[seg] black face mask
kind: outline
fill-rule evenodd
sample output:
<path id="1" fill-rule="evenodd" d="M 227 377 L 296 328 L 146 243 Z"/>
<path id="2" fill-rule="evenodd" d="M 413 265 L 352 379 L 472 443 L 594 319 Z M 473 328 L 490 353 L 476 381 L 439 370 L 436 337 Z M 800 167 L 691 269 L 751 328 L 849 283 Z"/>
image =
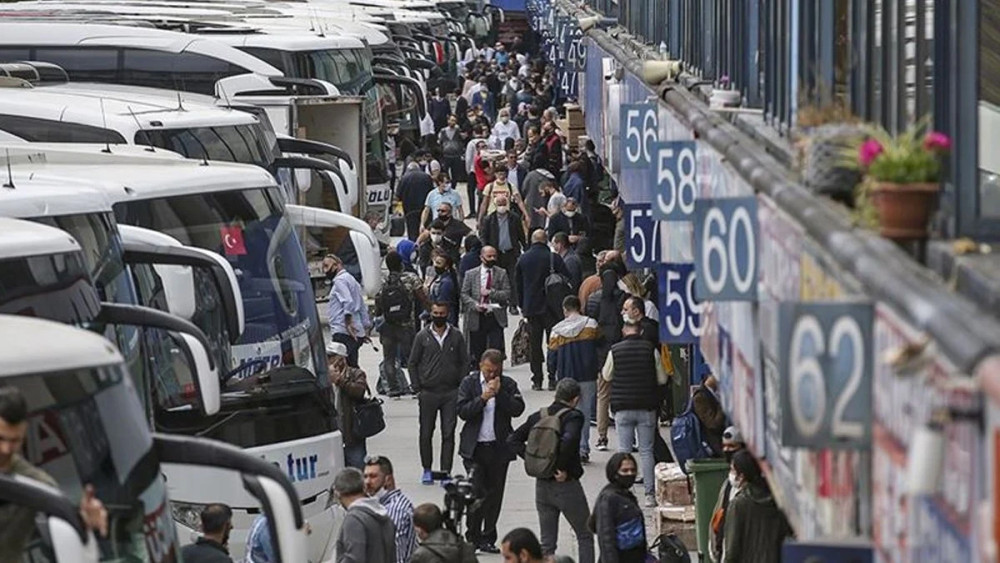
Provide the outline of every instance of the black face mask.
<path id="1" fill-rule="evenodd" d="M 337 269 L 335 268 L 331 268 L 325 272 L 325 275 L 327 279 L 332 280 L 337 274 Z"/>
<path id="2" fill-rule="evenodd" d="M 438 328 L 445 326 L 448 320 L 447 317 L 435 316 L 431 317 L 433 325 Z"/>
<path id="3" fill-rule="evenodd" d="M 616 474 L 616 483 L 621 487 L 627 489 L 631 488 L 634 484 L 636 480 L 636 474 L 626 475 Z"/>
<path id="4" fill-rule="evenodd" d="M 496 262 L 496 260 L 492 259 L 488 260 L 482 260 L 482 263 L 484 267 L 490 268 L 494 266 Z"/>
<path id="5" fill-rule="evenodd" d="M 446 268 L 437 266 L 434 267 L 436 273 L 440 274 L 445 272 L 446 270 Z"/>
<path id="6" fill-rule="evenodd" d="M 724 457 L 727 463 L 727 464 L 731 464 L 733 456 L 734 458 L 735 451 L 726 451 L 728 452 L 724 452 Z"/>

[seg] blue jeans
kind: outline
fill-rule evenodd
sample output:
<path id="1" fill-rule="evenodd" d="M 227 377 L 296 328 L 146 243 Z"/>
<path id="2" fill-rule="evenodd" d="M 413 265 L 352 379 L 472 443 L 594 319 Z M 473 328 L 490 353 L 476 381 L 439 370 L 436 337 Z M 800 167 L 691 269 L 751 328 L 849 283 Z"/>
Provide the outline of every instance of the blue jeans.
<path id="1" fill-rule="evenodd" d="M 638 434 L 638 448 L 640 456 L 639 467 L 644 480 L 645 495 L 655 495 L 655 477 L 654 473 L 655 461 L 653 449 L 657 427 L 657 413 L 653 410 L 623 410 L 614 413 L 615 423 L 619 443 L 618 452 L 631 452 L 636 434 Z"/>
<path id="2" fill-rule="evenodd" d="M 358 443 L 353 445 L 344 445 L 344 459 L 346 467 L 353 467 L 363 471 L 365 465 L 364 460 L 367 455 L 366 440 L 362 440 Z"/>
<path id="3" fill-rule="evenodd" d="M 581 433 L 581 437 L 580 450 L 581 454 L 589 455 L 590 451 L 589 441 L 590 429 L 590 421 L 596 411 L 597 380 L 593 381 L 579 382 L 581 393 L 578 408 L 584 415 L 584 422 Z"/>

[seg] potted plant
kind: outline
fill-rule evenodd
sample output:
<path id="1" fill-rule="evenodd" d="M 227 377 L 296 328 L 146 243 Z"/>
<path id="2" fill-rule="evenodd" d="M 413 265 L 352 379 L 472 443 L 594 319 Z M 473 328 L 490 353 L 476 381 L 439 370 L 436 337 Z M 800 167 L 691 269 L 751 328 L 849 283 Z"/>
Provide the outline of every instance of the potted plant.
<path id="1" fill-rule="evenodd" d="M 856 161 L 859 168 L 865 175 L 868 196 L 877 213 L 880 233 L 884 237 L 896 240 L 916 240 L 926 238 L 929 220 L 940 189 L 940 177 L 942 157 L 950 150 L 951 142 L 948 136 L 939 132 L 931 131 L 924 133 L 926 121 L 922 121 L 895 137 L 881 128 L 869 128 L 867 136 L 857 145 Z"/>

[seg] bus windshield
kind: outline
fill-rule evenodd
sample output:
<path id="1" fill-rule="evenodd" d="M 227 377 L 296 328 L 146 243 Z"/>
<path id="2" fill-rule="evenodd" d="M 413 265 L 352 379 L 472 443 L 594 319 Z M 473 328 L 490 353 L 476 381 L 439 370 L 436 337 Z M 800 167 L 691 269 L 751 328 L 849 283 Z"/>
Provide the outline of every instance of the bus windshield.
<path id="1" fill-rule="evenodd" d="M 68 324 L 77 324 L 95 317 L 100 309 L 100 303 L 81 255 L 77 252 L 20 257 L 0 261 L 0 313 L 38 317 Z"/>
<path id="2" fill-rule="evenodd" d="M 109 537 L 97 539 L 102 561 L 115 562 L 144 561 L 160 563 L 171 563 L 179 560 L 176 530 L 168 509 L 165 485 L 136 391 L 120 366 L 111 366 L 19 376 L 6 379 L 4 383 L 19 388 L 25 396 L 30 410 L 24 454 L 27 461 L 49 474 L 70 499 L 79 499 L 85 484 L 91 484 L 109 512 Z M 30 561 L 47 561 L 39 541 L 28 545 Z"/>
<path id="3" fill-rule="evenodd" d="M 226 376 L 228 391 L 239 387 L 240 381 L 285 365 L 300 366 L 315 376 L 315 383 L 329 387 L 322 334 L 307 267 L 297 235 L 284 213 L 282 200 L 277 187 L 236 191 L 194 194 L 119 203 L 114 208 L 121 222 L 163 232 L 185 244 L 214 251 L 229 260 L 235 270 L 243 297 L 246 319 L 244 335 L 231 348 L 232 372 Z M 213 328 L 202 326 L 207 332 Z"/>
<path id="4" fill-rule="evenodd" d="M 205 159 L 257 165 L 270 170 L 275 159 L 281 155 L 274 132 L 260 123 L 240 125 L 153 130 L 143 130 L 136 133 L 134 141 L 138 145 L 149 145 L 173 151 L 193 159 Z"/>

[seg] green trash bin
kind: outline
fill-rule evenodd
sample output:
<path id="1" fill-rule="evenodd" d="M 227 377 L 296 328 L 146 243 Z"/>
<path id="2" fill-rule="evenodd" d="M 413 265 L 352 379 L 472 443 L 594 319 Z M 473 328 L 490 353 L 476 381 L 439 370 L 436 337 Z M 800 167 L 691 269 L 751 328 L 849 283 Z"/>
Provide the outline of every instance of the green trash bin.
<path id="1" fill-rule="evenodd" d="M 687 461 L 687 468 L 694 481 L 695 521 L 697 536 L 698 552 L 707 557 L 709 536 L 709 528 L 712 518 L 713 512 L 720 490 L 728 478 L 729 465 L 724 459 L 704 459 Z"/>

